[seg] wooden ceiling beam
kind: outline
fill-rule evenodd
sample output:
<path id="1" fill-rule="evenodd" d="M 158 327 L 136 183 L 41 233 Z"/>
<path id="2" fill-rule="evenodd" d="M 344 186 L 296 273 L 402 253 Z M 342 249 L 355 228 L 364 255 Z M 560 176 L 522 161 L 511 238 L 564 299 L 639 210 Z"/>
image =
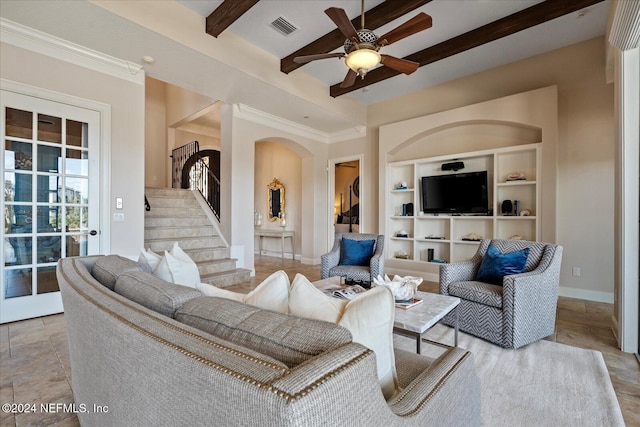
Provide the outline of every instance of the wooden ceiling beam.
<path id="1" fill-rule="evenodd" d="M 570 13 L 575 12 L 604 0 L 548 0 L 455 37 L 402 58 L 417 62 L 422 66 L 432 63 L 535 26 Z M 384 66 L 375 69 L 368 73 L 364 80 L 360 79 L 353 85 L 347 88 L 341 88 L 339 83 L 330 86 L 330 96 L 335 97 L 357 90 L 400 74 L 400 73 Z"/>
<path id="2" fill-rule="evenodd" d="M 217 37 L 234 22 L 244 14 L 260 0 L 226 0 L 216 8 L 206 19 L 206 32 L 212 36 Z"/>
<path id="3" fill-rule="evenodd" d="M 388 0 L 365 12 L 365 24 L 368 30 L 374 30 L 410 12 L 423 5 L 428 3 L 433 0 Z M 305 46 L 292 53 L 286 57 L 281 59 L 281 71 L 287 74 L 304 65 L 293 61 L 294 57 L 316 54 L 328 53 L 343 45 L 346 37 L 337 28 Z M 361 25 L 361 15 L 351 20 L 356 29 L 360 29 Z"/>

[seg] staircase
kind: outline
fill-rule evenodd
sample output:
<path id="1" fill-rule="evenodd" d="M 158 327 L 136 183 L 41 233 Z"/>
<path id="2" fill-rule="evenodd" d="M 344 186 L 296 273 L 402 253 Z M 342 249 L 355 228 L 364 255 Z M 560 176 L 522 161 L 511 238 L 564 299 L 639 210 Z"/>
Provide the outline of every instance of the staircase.
<path id="1" fill-rule="evenodd" d="M 217 228 L 213 224 L 214 218 L 213 214 L 208 215 L 196 198 L 199 194 L 187 189 L 172 189 L 146 188 L 145 192 L 151 209 L 145 212 L 145 248 L 149 248 L 154 252 L 162 254 L 165 250 L 169 251 L 175 241 L 195 261 L 198 266 L 202 282 L 211 284 L 221 288 L 249 281 L 250 277 L 250 270 L 236 268 L 236 260 L 229 258 L 229 249 L 224 239 L 218 235 Z"/>

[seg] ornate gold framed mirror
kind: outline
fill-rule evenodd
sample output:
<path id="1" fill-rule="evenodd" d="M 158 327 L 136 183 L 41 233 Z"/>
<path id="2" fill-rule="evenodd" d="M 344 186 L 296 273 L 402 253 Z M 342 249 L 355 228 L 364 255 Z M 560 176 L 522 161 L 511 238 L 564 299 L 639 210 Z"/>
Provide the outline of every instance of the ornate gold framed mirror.
<path id="1" fill-rule="evenodd" d="M 283 184 L 278 179 L 274 177 L 273 181 L 268 186 L 268 207 L 267 205 L 268 219 L 270 222 L 277 221 L 281 221 L 281 220 L 285 213 L 285 189 Z"/>

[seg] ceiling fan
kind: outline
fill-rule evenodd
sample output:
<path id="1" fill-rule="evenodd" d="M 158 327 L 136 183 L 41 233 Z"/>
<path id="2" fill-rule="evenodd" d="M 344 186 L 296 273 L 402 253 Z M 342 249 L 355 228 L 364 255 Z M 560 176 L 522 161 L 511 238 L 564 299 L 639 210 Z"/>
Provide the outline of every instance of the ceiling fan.
<path id="1" fill-rule="evenodd" d="M 388 55 L 379 53 L 380 48 L 393 43 L 431 27 L 432 23 L 431 17 L 423 12 L 396 28 L 379 37 L 365 27 L 364 0 L 362 0 L 361 29 L 357 31 L 343 9 L 332 7 L 324 11 L 346 37 L 344 44 L 344 52 L 340 52 L 301 56 L 294 58 L 295 63 L 305 63 L 319 59 L 334 58 L 344 58 L 349 70 L 340 87 L 344 88 L 352 86 L 355 82 L 357 75 L 363 79 L 368 71 L 381 64 L 404 74 L 411 74 L 417 70 L 419 63 L 398 58 Z"/>

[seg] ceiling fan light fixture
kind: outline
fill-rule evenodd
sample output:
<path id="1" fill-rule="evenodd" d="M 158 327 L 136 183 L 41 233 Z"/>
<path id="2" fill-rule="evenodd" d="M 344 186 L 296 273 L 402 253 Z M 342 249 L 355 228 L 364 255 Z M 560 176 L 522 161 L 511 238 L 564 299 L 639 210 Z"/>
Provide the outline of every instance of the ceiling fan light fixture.
<path id="1" fill-rule="evenodd" d="M 381 60 L 381 56 L 376 50 L 361 48 L 362 49 L 355 50 L 351 52 L 346 56 L 345 61 L 346 65 L 360 76 L 363 78 L 367 72 L 379 64 Z"/>

